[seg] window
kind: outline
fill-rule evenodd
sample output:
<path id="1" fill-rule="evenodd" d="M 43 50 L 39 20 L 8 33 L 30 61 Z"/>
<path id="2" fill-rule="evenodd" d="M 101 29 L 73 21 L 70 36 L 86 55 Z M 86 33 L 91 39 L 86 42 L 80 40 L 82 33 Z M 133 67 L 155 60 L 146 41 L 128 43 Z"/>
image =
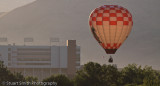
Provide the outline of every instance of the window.
<path id="1" fill-rule="evenodd" d="M 11 63 L 8 63 L 8 66 L 11 66 Z"/>
<path id="2" fill-rule="evenodd" d="M 11 61 L 11 57 L 8 57 L 8 61 Z"/>
<path id="3" fill-rule="evenodd" d="M 11 51 L 11 48 L 8 48 L 8 51 Z"/>
<path id="4" fill-rule="evenodd" d="M 11 53 L 8 53 L 8 57 L 11 57 Z"/>

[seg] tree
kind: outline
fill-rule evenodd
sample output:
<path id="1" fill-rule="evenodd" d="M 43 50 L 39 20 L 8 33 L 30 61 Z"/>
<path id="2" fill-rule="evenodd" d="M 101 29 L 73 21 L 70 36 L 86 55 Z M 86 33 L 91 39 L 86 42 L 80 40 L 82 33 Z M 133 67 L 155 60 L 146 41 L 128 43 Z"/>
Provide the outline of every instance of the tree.
<path id="1" fill-rule="evenodd" d="M 121 80 L 122 78 L 122 84 L 131 84 L 140 85 L 144 82 L 143 81 L 144 76 L 143 71 L 141 67 L 142 66 L 138 66 L 135 64 L 129 64 L 127 67 L 123 68 L 121 72 L 121 78 L 122 76 Z"/>
<path id="2" fill-rule="evenodd" d="M 29 82 L 37 82 L 38 80 L 38 78 L 37 77 L 27 76 L 29 77 L 25 77 L 25 80 Z"/>
<path id="3" fill-rule="evenodd" d="M 152 67 L 146 66 L 143 68 L 142 67 L 135 64 L 129 64 L 128 66 L 122 69 L 121 73 L 122 85 L 129 86 L 143 86 L 141 85 L 146 86 L 160 86 L 160 73 L 152 69 Z"/>
<path id="4" fill-rule="evenodd" d="M 38 82 L 38 78 L 37 77 L 27 76 L 29 77 L 25 77 L 26 82 L 32 82 L 30 83 L 34 82 Z M 31 84 L 33 85 L 29 85 L 32 86 L 39 86 L 37 85 Z"/>
<path id="5" fill-rule="evenodd" d="M 146 66 L 145 66 L 143 70 L 143 72 L 145 76 L 143 82 L 143 86 L 160 86 L 160 73 L 152 69 L 152 67 Z"/>
<path id="6" fill-rule="evenodd" d="M 82 70 L 77 71 L 76 75 L 73 80 L 71 80 L 64 75 L 53 75 L 43 80 L 43 82 L 53 82 L 57 83 L 57 86 L 96 86 L 160 86 L 160 72 L 158 72 L 152 69 L 152 67 L 146 66 L 143 69 L 142 67 L 135 64 L 130 64 L 126 67 L 123 68 L 122 71 L 118 71 L 118 69 L 112 65 L 101 65 L 97 63 L 92 62 L 88 62 L 90 63 L 85 64 Z M 36 82 L 39 80 L 35 77 L 32 77 L 32 76 L 24 78 L 24 76 L 20 73 L 12 73 L 4 66 L 2 61 L 0 61 L 0 86 L 6 86 L 2 84 L 3 81 L 16 82 L 21 81 Z M 44 85 L 47 86 L 51 86 L 49 85 Z"/>
<path id="7" fill-rule="evenodd" d="M 115 86 L 120 85 L 119 80 L 120 82 L 120 73 L 116 67 L 112 65 L 103 65 L 102 68 L 102 76 L 105 76 L 101 78 L 104 78 L 107 83 L 108 84 L 104 83 L 108 86 L 113 86 L 111 85 Z"/>
<path id="8" fill-rule="evenodd" d="M 86 64 L 85 64 L 83 69 L 77 72 L 77 74 L 74 79 L 75 85 L 76 86 L 117 86 L 118 84 L 117 79 L 118 81 L 119 75 L 119 73 L 117 68 L 111 65 L 105 65 L 101 66 L 101 65 L 97 63 L 90 62 Z"/>
<path id="9" fill-rule="evenodd" d="M 25 79 L 21 73 L 12 73 L 7 69 L 8 68 L 4 66 L 2 61 L 0 61 L 0 86 L 6 86 L 2 84 L 4 83 L 1 82 L 7 82 L 5 81 L 14 82 L 21 81 L 25 81 Z"/>
<path id="10" fill-rule="evenodd" d="M 64 75 L 54 75 L 50 76 L 50 77 L 43 80 L 43 82 L 56 82 L 58 84 L 55 86 L 73 86 L 73 84 L 71 80 Z M 49 86 L 51 85 L 46 85 Z"/>

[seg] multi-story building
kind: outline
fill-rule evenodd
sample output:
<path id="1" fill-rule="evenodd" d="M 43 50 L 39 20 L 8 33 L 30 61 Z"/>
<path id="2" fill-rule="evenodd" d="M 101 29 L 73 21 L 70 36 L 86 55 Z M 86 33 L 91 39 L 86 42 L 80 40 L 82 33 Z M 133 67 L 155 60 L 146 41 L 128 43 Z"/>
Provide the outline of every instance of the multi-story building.
<path id="1" fill-rule="evenodd" d="M 4 65 L 6 65 L 10 71 L 15 72 L 20 72 L 25 76 L 31 76 L 38 77 L 39 80 L 41 80 L 53 74 L 65 74 L 70 77 L 74 76 L 75 72 L 80 68 L 80 46 L 77 46 L 76 44 L 76 40 L 67 40 L 67 45 L 65 46 L 29 46 L 7 45 L 1 45 L 0 48 L 0 60 L 4 61 Z"/>

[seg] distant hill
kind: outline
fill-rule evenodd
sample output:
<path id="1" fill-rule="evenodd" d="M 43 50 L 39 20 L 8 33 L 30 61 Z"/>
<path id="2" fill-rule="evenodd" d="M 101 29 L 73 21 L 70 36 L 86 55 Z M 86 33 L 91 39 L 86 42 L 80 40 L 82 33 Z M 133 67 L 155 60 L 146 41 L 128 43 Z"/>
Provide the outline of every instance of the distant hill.
<path id="1" fill-rule="evenodd" d="M 65 40 L 69 39 L 73 39 L 77 40 L 77 44 L 81 46 L 81 65 L 89 61 L 93 61 L 101 63 L 107 63 L 102 57 L 104 56 L 108 58 L 109 56 L 105 52 L 99 45 L 93 37 L 90 31 L 88 23 L 88 18 L 92 10 L 99 6 L 109 4 L 107 5 L 114 4 L 119 5 L 124 7 L 128 9 L 132 13 L 133 17 L 134 24 L 133 25 L 133 29 L 129 37 L 122 46 L 117 52 L 115 56 L 113 54 L 114 62 L 118 64 L 122 68 L 126 65 L 132 63 L 136 63 L 142 65 L 150 65 L 159 70 L 160 63 L 159 65 L 160 58 L 159 57 L 160 48 L 159 41 L 160 43 L 159 36 L 160 38 L 159 29 L 160 12 L 159 9 L 159 0 L 153 0 L 155 1 L 149 0 L 37 0 L 32 3 L 16 9 L 7 14 L 7 15 L 0 18 L 0 38 L 3 34 L 8 37 L 8 43 L 24 44 L 23 39 L 25 37 L 31 37 L 35 38 L 34 43 L 32 43 L 36 45 L 47 44 L 49 45 L 49 37 L 60 37 L 61 41 L 61 44 L 65 44 Z"/>
<path id="2" fill-rule="evenodd" d="M 95 3 L 92 3 L 92 4 L 88 2 L 84 3 L 86 1 L 84 0 L 37 0 L 31 4 L 18 8 L 10 12 L 7 16 L 3 17 L 4 18 L 0 20 L 0 31 L 4 33 L 8 36 L 9 39 L 14 39 L 14 42 L 13 40 L 9 40 L 12 42 L 21 43 L 23 42 L 23 37 L 33 37 L 37 39 L 35 40 L 38 40 L 37 44 L 44 44 L 48 43 L 48 38 L 51 37 L 60 37 L 66 39 L 75 39 L 80 40 L 85 37 L 85 38 L 89 38 L 91 36 L 87 34 L 90 34 L 88 24 L 88 17 L 90 13 L 93 9 L 95 5 L 99 5 Z M 92 8 L 88 8 L 88 5 L 93 5 L 93 7 Z M 83 39 L 84 40 L 88 40 L 87 39 Z M 90 1 L 92 0 L 88 0 Z M 83 32 L 83 36 L 82 34 Z"/>
<path id="3" fill-rule="evenodd" d="M 7 12 L 0 12 L 0 18 L 9 13 Z"/>

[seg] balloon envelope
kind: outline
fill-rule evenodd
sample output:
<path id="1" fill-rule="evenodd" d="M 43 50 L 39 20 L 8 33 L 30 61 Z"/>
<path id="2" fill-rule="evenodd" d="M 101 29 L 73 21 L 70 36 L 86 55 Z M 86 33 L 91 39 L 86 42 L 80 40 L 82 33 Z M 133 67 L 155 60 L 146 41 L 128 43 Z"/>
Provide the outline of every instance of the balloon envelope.
<path id="1" fill-rule="evenodd" d="M 98 42 L 105 50 L 107 54 L 115 54 L 116 51 L 122 44 L 126 39 L 131 31 L 131 29 L 133 25 L 132 16 L 130 12 L 127 9 L 117 5 L 105 5 L 98 8 L 97 8 L 91 12 L 91 14 L 89 18 L 89 22 L 90 28 L 92 32 L 94 37 Z"/>

